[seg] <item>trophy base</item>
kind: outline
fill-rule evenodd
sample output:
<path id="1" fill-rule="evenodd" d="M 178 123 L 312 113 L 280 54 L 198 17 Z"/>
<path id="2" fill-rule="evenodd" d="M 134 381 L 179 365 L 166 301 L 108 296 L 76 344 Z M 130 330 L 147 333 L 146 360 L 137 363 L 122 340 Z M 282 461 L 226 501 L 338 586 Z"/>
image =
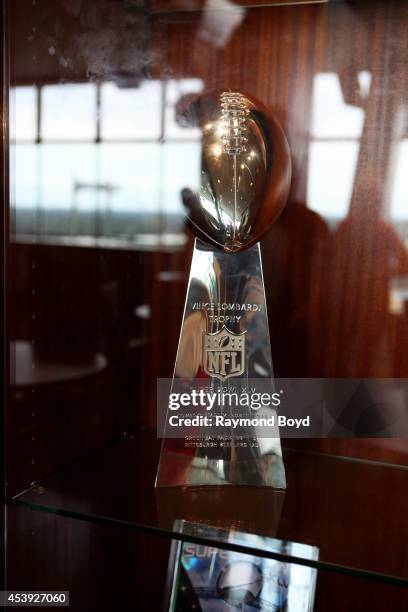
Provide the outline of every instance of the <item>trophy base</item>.
<path id="1" fill-rule="evenodd" d="M 155 494 L 159 523 L 160 527 L 171 530 L 175 528 L 176 521 L 182 519 L 191 523 L 211 526 L 228 530 L 241 531 L 260 534 L 271 537 L 276 537 L 278 532 L 286 492 L 269 487 L 233 486 L 226 487 L 222 486 L 212 487 L 210 496 L 207 487 L 193 487 L 157 488 Z"/>
<path id="2" fill-rule="evenodd" d="M 170 453 L 162 453 L 156 480 L 156 487 L 205 486 L 243 485 L 248 486 L 264 486 L 284 490 L 286 486 L 285 472 L 282 457 L 275 454 L 264 456 L 258 460 L 229 461 L 225 459 L 213 459 L 206 457 L 195 457 L 191 458 L 181 454 L 168 452 Z"/>

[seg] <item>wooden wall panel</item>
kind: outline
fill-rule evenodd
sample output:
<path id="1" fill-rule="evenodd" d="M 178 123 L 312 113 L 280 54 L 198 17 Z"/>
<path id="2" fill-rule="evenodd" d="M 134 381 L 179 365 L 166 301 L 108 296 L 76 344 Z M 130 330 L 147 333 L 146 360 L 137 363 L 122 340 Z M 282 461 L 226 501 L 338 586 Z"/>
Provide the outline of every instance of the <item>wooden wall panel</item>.
<path id="1" fill-rule="evenodd" d="M 287 208 L 262 243 L 273 357 L 276 375 L 307 377 L 406 377 L 408 373 L 408 305 L 398 313 L 389 310 L 391 280 L 408 275 L 407 245 L 388 218 L 389 194 L 393 181 L 392 162 L 396 147 L 407 131 L 401 118 L 407 89 L 403 44 L 407 10 L 405 2 L 363 2 L 295 5 L 251 8 L 223 46 L 216 46 L 202 35 L 203 14 L 199 12 L 158 13 L 142 20 L 138 12 L 124 13 L 128 3 L 117 5 L 100 0 L 101 14 L 93 20 L 94 8 L 87 2 L 65 20 L 60 17 L 68 5 L 41 0 L 43 14 L 26 2 L 12 16 L 15 24 L 13 77 L 16 84 L 123 78 L 125 66 L 131 66 L 127 78 L 201 78 L 205 90 L 218 87 L 243 90 L 261 100 L 277 115 L 288 137 L 293 161 L 293 180 Z M 16 245 L 16 256 L 11 263 L 10 275 L 15 281 L 12 298 L 11 330 L 13 339 L 31 339 L 34 323 L 30 321 L 33 283 L 38 281 L 42 296 L 35 303 L 47 323 L 36 322 L 38 348 L 66 355 L 68 342 L 108 353 L 117 373 L 114 389 L 122 405 L 116 425 L 155 427 L 155 378 L 172 375 L 193 242 L 191 235 L 185 247 L 171 252 L 108 252 L 73 248 Z M 364 111 L 365 117 L 348 214 L 336 228 L 314 210 L 314 202 L 308 201 L 308 189 L 314 78 L 319 73 L 337 74 L 344 102 Z M 336 453 L 394 461 L 406 460 L 406 447 L 402 441 L 333 441 L 308 442 L 310 448 Z M 44 45 L 50 27 L 60 29 L 59 41 L 69 48 L 85 32 L 95 43 L 93 58 L 100 60 L 101 72 L 95 75 L 84 61 L 84 47 L 80 47 L 72 70 L 54 62 Z M 101 28 L 101 15 L 106 16 L 111 34 L 119 41 L 117 50 L 104 57 L 102 41 L 90 35 Z M 363 99 L 359 94 L 357 74 L 363 70 L 371 73 L 370 95 Z M 136 324 L 132 311 L 138 304 L 150 307 L 152 317 Z M 42 14 L 44 29 L 25 45 L 30 30 Z M 29 270 L 38 257 L 45 274 L 40 278 Z M 66 300 L 68 286 L 80 297 L 74 304 Z M 32 48 L 42 50 L 44 61 L 33 60 Z M 134 45 L 126 46 L 130 31 L 135 33 Z M 66 329 L 57 326 L 62 319 L 67 325 Z"/>

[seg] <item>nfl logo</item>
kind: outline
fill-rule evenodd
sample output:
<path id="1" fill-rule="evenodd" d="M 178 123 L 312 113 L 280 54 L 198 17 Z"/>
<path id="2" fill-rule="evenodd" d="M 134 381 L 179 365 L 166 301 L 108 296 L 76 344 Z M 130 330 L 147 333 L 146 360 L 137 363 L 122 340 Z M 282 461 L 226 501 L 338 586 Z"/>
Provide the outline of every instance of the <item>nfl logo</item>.
<path id="1" fill-rule="evenodd" d="M 245 332 L 238 334 L 231 333 L 224 325 L 222 329 L 213 334 L 203 333 L 203 369 L 207 375 L 218 378 L 222 380 L 243 374 L 245 369 Z"/>

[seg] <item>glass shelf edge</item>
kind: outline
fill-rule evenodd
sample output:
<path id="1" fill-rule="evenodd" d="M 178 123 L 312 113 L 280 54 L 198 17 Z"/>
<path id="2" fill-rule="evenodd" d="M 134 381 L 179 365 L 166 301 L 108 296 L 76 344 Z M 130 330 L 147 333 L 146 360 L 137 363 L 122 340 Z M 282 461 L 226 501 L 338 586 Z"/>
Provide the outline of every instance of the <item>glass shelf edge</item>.
<path id="1" fill-rule="evenodd" d="M 129 529 L 163 538 L 229 550 L 233 552 L 241 553 L 314 568 L 318 570 L 336 573 L 402 587 L 408 588 L 408 578 L 401 577 L 328 562 L 298 557 L 238 544 L 171 531 L 166 529 L 98 515 L 77 512 L 29 502 L 19 499 L 20 494 L 12 499 L 5 501 L 9 505 L 13 505 L 32 509 L 32 510 L 102 525 L 109 525 Z"/>

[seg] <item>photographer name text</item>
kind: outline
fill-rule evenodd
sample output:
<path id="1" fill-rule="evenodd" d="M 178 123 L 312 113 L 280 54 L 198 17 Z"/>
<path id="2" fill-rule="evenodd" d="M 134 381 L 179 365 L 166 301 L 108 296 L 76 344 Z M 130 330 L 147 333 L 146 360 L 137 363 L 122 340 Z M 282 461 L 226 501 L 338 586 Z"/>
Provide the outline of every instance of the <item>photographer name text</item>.
<path id="1" fill-rule="evenodd" d="M 169 425 L 172 427 L 225 427 L 232 429 L 251 427 L 274 427 L 299 429 L 306 427 L 310 427 L 310 415 L 303 418 L 290 418 L 283 415 L 272 415 L 268 417 L 232 417 L 221 415 L 207 416 L 209 415 L 198 415 L 191 417 L 185 417 L 178 415 L 171 415 L 169 418 Z"/>

